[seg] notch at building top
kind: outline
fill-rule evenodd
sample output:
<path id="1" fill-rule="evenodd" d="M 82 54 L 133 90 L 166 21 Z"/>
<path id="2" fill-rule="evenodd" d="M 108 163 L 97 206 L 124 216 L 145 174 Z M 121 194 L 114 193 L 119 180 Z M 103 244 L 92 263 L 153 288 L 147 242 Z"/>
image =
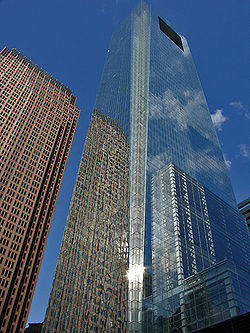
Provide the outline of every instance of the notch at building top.
<path id="1" fill-rule="evenodd" d="M 183 52 L 184 50 L 181 38 L 172 28 L 168 25 L 159 17 L 159 22 L 160 28 L 164 34 L 165 33 Z"/>

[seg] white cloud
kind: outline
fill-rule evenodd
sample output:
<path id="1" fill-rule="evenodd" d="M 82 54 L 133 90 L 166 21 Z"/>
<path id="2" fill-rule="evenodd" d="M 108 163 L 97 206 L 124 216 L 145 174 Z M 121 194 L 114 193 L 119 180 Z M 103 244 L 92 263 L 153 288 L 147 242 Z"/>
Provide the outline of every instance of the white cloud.
<path id="1" fill-rule="evenodd" d="M 173 121 L 175 129 L 181 131 L 186 131 L 189 127 L 193 127 L 203 136 L 207 139 L 217 144 L 216 138 L 210 130 L 210 126 L 206 126 L 211 120 L 208 110 L 205 98 L 202 91 L 196 90 L 191 90 L 187 89 L 180 91 L 174 92 L 168 88 L 162 95 L 158 96 L 150 93 L 149 98 L 149 120 L 153 120 L 166 119 Z"/>
<path id="2" fill-rule="evenodd" d="M 244 112 L 244 116 L 248 119 L 250 119 L 250 113 L 247 108 L 244 104 L 243 102 L 239 101 L 233 101 L 229 103 L 229 107 L 230 106 L 237 109 L 242 110 Z"/>
<path id="3" fill-rule="evenodd" d="M 157 96 L 152 94 L 150 95 L 149 104 L 149 119 L 172 119 L 182 128 L 186 128 L 188 123 L 192 122 L 192 118 L 194 111 L 206 107 L 205 100 L 203 94 L 199 91 L 195 91 L 185 90 L 177 97 L 172 90 L 168 89 L 161 96 Z M 184 102 L 181 102 L 181 99 L 184 100 Z"/>
<path id="4" fill-rule="evenodd" d="M 225 162 L 226 165 L 229 170 L 231 169 L 232 162 L 231 161 L 227 159 L 225 154 L 223 154 L 223 155 Z"/>
<path id="5" fill-rule="evenodd" d="M 240 147 L 240 152 L 242 156 L 246 158 L 250 158 L 250 145 L 244 144 L 242 144 L 238 147 Z"/>
<path id="6" fill-rule="evenodd" d="M 228 104 L 231 106 L 237 108 L 243 109 L 244 107 L 243 103 L 239 101 L 233 101 Z"/>
<path id="7" fill-rule="evenodd" d="M 222 124 L 228 119 L 222 114 L 223 112 L 223 110 L 221 109 L 217 109 L 214 114 L 211 114 L 211 117 L 214 125 L 220 132 L 222 129 Z"/>
<path id="8" fill-rule="evenodd" d="M 148 170 L 151 173 L 153 173 L 162 168 L 166 165 L 166 161 L 168 161 L 168 156 L 166 152 L 163 152 L 153 157 L 149 157 L 147 162 Z"/>

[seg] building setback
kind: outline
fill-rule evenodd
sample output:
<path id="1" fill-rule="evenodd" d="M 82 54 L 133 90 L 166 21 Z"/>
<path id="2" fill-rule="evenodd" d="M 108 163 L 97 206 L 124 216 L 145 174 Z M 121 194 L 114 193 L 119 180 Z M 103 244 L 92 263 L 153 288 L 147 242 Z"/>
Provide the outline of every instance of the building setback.
<path id="1" fill-rule="evenodd" d="M 248 227 L 249 233 L 250 231 L 250 197 L 248 197 L 248 198 L 238 204 L 238 207 L 241 214 L 245 217 Z"/>
<path id="2" fill-rule="evenodd" d="M 0 156 L 1 160 L 0 177 L 0 300 L 0 332 L 23 332 L 24 330 L 35 287 L 55 206 L 66 163 L 79 115 L 79 111 L 75 106 L 75 98 L 70 90 L 14 49 L 4 48 L 0 54 L 1 95 L 0 106 L 1 125 L 0 134 Z"/>
<path id="3" fill-rule="evenodd" d="M 249 311 L 249 284 L 247 256 L 248 240 L 247 230 L 238 211 L 227 170 L 206 102 L 186 40 L 155 14 L 151 7 L 141 0 L 138 5 L 113 33 L 102 76 L 72 198 L 42 333 L 82 332 L 135 333 L 191 332 Z"/>

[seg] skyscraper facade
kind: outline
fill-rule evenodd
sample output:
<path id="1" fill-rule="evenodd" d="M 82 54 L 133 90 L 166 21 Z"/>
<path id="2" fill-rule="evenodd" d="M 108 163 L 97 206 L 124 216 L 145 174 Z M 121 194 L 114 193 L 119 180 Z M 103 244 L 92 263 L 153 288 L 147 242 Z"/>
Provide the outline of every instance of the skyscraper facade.
<path id="1" fill-rule="evenodd" d="M 0 172 L 0 332 L 23 332 L 31 303 L 57 198 L 65 167 L 80 111 L 75 106 L 75 98 L 70 90 L 14 49 L 4 48 L 0 54 L 1 95 L 0 104 L 1 119 L 0 148 L 1 167 Z"/>
<path id="2" fill-rule="evenodd" d="M 238 212 L 231 184 L 216 134 L 186 39 L 178 34 L 142 0 L 113 33 L 81 162 L 73 195 L 43 328 L 43 332 L 172 332 L 191 332 L 249 310 L 247 272 L 247 250 L 248 244 L 247 231 Z M 116 128 L 97 126 L 96 114 Z M 115 163 L 117 172 L 112 172 L 112 180 L 105 180 L 113 168 L 106 163 L 107 158 Z M 126 148 L 121 157 L 119 140 Z M 113 155 L 112 147 L 114 140 L 118 151 Z M 103 138 L 111 149 L 103 148 Z M 123 167 L 128 168 L 128 176 L 123 175 Z M 92 218 L 93 208 L 99 213 Z M 104 201 L 108 195 L 110 202 Z M 94 123 L 96 133 L 93 137 Z M 124 204 L 121 209 L 122 196 Z"/>

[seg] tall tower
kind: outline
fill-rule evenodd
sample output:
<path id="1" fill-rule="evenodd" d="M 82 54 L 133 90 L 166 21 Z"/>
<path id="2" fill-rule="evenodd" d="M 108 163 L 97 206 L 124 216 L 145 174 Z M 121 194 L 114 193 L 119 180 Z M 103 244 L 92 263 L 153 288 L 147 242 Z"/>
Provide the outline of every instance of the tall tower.
<path id="1" fill-rule="evenodd" d="M 23 332 L 26 322 L 38 275 L 50 226 L 56 202 L 66 163 L 80 111 L 75 106 L 75 98 L 70 90 L 15 50 L 4 48 L 0 54 L 1 95 L 0 106 L 1 117 L 0 150 L 1 165 L 0 172 L 0 290 L 0 332 Z"/>
<path id="2" fill-rule="evenodd" d="M 247 292 L 247 231 L 238 212 L 230 181 L 205 99 L 186 40 L 154 13 L 150 6 L 141 1 L 113 34 L 102 77 L 72 199 L 43 329 L 43 333 L 56 332 L 170 332 L 173 328 L 180 332 L 189 332 L 247 311 L 250 301 L 243 297 Z"/>

